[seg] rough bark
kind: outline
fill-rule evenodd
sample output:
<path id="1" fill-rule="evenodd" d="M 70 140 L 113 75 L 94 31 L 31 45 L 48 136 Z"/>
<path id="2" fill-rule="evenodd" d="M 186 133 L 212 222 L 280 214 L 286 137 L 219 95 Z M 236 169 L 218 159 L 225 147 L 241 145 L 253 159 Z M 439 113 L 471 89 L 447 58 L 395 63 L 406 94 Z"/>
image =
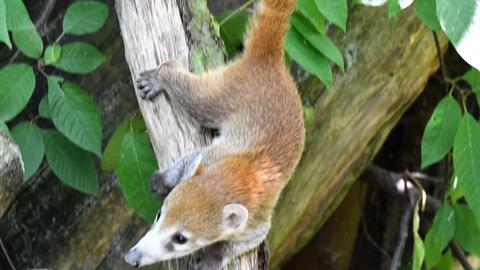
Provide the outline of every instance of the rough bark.
<path id="1" fill-rule="evenodd" d="M 274 268 L 280 267 L 287 258 L 301 249 L 321 226 L 342 200 L 352 184 L 371 161 L 391 130 L 404 112 L 422 91 L 429 77 L 438 67 L 432 32 L 421 23 L 413 10 L 402 11 L 396 18 L 388 19 L 385 8 L 372 8 L 356 6 L 350 13 L 349 28 L 341 43 L 346 54 L 347 70 L 344 74 L 338 74 L 330 93 L 323 92 L 315 105 L 315 119 L 307 134 L 306 150 L 294 176 L 284 191 L 277 207 L 270 236 L 271 262 Z M 444 48 L 448 42 L 443 36 L 440 42 Z M 310 92 L 308 96 L 316 96 Z"/>
<path id="2" fill-rule="evenodd" d="M 341 200 L 354 180 L 374 155 L 393 126 L 404 111 L 420 92 L 430 73 L 437 67 L 434 47 L 430 32 L 420 24 L 413 11 L 402 11 L 398 17 L 387 21 L 386 9 L 381 8 L 355 8 L 350 12 L 349 29 L 346 37 L 339 35 L 335 39 L 345 53 L 349 67 L 344 74 L 337 74 L 331 94 L 322 93 L 320 84 L 311 80 L 302 84 L 309 84 L 312 91 L 303 90 L 304 99 L 312 99 L 315 104 L 315 121 L 309 129 L 307 147 L 301 164 L 279 203 L 270 236 L 270 248 L 274 267 L 278 267 L 292 254 L 306 244 Z M 18 269 L 33 268 L 72 269 L 130 269 L 121 258 L 122 253 L 132 246 L 148 229 L 148 224 L 136 216 L 126 205 L 113 173 L 100 173 L 101 194 L 97 197 L 82 194 L 63 185 L 45 167 L 14 199 L 8 210 L 0 220 L 0 235 Z M 101 109 L 104 126 L 104 143 L 118 124 L 137 109 L 129 69 L 124 60 L 122 43 L 115 15 L 112 11 L 107 25 L 99 34 L 85 38 L 98 46 L 106 55 L 107 61 L 100 70 L 91 75 L 70 78 L 89 90 Z M 56 17 L 49 20 L 58 23 L 70 1 L 61 1 L 54 11 Z M 1 254 L 0 269 L 9 269 Z M 197 26 L 212 27 L 205 18 Z M 201 1 L 185 1 L 193 6 Z M 187 30 L 195 25 L 184 25 Z M 113 0 L 108 1 L 113 10 Z M 212 59 L 198 57 L 202 61 Z M 31 1 L 37 4 L 41 1 Z"/>
<path id="3" fill-rule="evenodd" d="M 13 200 L 15 196 L 20 189 L 24 170 L 19 148 L 9 137 L 0 130 L 0 219 L 8 208 Z"/>

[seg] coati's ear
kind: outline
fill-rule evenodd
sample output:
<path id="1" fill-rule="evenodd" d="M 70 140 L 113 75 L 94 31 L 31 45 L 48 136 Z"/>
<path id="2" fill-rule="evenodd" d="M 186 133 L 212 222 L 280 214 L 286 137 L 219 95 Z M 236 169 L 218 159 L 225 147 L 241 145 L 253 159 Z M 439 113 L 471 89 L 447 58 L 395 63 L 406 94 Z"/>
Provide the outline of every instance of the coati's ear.
<path id="1" fill-rule="evenodd" d="M 247 208 L 240 204 L 227 204 L 223 209 L 221 220 L 221 226 L 225 233 L 230 233 L 242 227 L 247 224 L 248 218 L 249 213 Z"/>
<path id="2" fill-rule="evenodd" d="M 175 186 L 179 183 L 195 175 L 203 172 L 203 165 L 201 164 L 202 160 L 202 151 L 198 150 L 188 154 L 175 162 L 168 170 L 163 173 L 165 178 L 164 180 L 167 185 L 173 188 Z"/>

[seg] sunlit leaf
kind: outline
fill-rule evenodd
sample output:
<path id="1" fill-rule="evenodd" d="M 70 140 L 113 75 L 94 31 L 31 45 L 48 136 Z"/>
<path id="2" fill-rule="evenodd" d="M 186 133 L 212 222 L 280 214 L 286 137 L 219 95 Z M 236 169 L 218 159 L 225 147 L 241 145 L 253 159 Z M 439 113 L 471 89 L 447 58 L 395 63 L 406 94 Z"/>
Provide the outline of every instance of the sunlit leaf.
<path id="1" fill-rule="evenodd" d="M 10 43 L 10 38 L 8 33 L 6 19 L 6 8 L 4 0 L 0 0 L 0 42 L 2 42 L 10 49 L 12 48 L 11 41 Z"/>
<path id="2" fill-rule="evenodd" d="M 61 87 L 59 83 L 59 78 L 48 76 L 48 98 L 49 110 L 56 128 L 69 139 L 80 147 L 101 156 L 101 149 L 102 127 L 100 113 L 94 101 L 88 96 L 86 92 L 77 85 L 67 82 Z"/>
<path id="3" fill-rule="evenodd" d="M 42 133 L 45 143 L 45 151 L 47 160 L 53 172 L 61 181 L 69 186 L 86 193 L 95 194 L 99 193 L 98 177 L 95 168 L 92 157 L 89 153 L 76 146 L 60 133 L 54 130 L 44 130 Z"/>
<path id="4" fill-rule="evenodd" d="M 325 34 L 325 29 L 324 25 L 325 23 L 325 19 L 318 9 L 315 2 L 311 0 L 298 0 L 296 6 L 296 7 L 300 14 L 301 14 L 315 27 L 318 32 Z"/>
<path id="5" fill-rule="evenodd" d="M 441 30 L 441 27 L 436 14 L 436 0 L 416 0 L 415 3 L 416 11 L 418 15 L 425 24 L 429 27 L 437 32 Z"/>
<path id="6" fill-rule="evenodd" d="M 447 203 L 443 203 L 437 211 L 432 225 L 426 236 L 425 241 L 425 261 L 428 269 L 430 269 L 438 264 L 439 260 L 440 261 L 443 249 L 445 248 L 453 237 L 455 232 L 455 222 L 454 209 Z"/>
<path id="7" fill-rule="evenodd" d="M 42 162 L 45 151 L 44 144 L 42 136 L 40 129 L 36 126 L 29 122 L 21 122 L 14 127 L 11 132 L 12 137 L 19 147 L 21 152 L 22 159 L 24 164 L 24 181 L 29 179 L 37 170 Z"/>
<path id="8" fill-rule="evenodd" d="M 11 64 L 3 67 L 0 71 L 0 121 L 7 121 L 13 118 L 24 109 L 31 97 L 35 87 L 35 76 L 32 67 L 26 64 L 20 63 L 22 64 Z"/>
<path id="9" fill-rule="evenodd" d="M 304 39 L 296 29 L 292 28 L 288 32 L 285 44 L 285 48 L 290 57 L 302 66 L 304 69 L 318 77 L 329 89 L 332 85 L 333 78 L 331 68 L 326 58 L 307 42 Z"/>
<path id="10" fill-rule="evenodd" d="M 455 173 L 458 179 L 466 200 L 475 214 L 478 222 L 480 222 L 480 142 L 480 125 L 470 114 L 466 113 L 463 117 L 459 126 L 455 138 L 453 150 L 453 162 Z"/>
<path id="11" fill-rule="evenodd" d="M 294 27 L 305 39 L 309 41 L 312 46 L 320 52 L 326 57 L 332 61 L 343 71 L 344 69 L 344 62 L 343 57 L 341 53 L 334 43 L 326 35 L 316 32 L 314 28 L 312 28 L 304 18 L 300 16 L 294 14 L 292 17 L 292 23 Z"/>
<path id="12" fill-rule="evenodd" d="M 31 58 L 37 59 L 41 57 L 43 50 L 43 43 L 41 38 L 35 27 L 23 29 L 17 30 L 12 30 L 12 36 L 15 43 L 22 53 Z"/>
<path id="13" fill-rule="evenodd" d="M 422 138 L 421 151 L 422 169 L 440 160 L 449 152 L 452 147 L 456 132 L 461 119 L 461 108 L 455 99 L 449 94 L 440 101 L 427 124 Z"/>
<path id="14" fill-rule="evenodd" d="M 121 155 L 121 149 L 124 137 L 130 131 L 140 131 L 145 130 L 145 123 L 141 117 L 137 116 L 137 117 L 123 121 L 117 128 L 109 140 L 107 145 L 103 153 L 101 162 L 101 166 L 103 170 L 108 171 L 116 170 L 120 161 Z"/>
<path id="15" fill-rule="evenodd" d="M 464 0 L 460 1 L 456 0 L 437 0 L 437 14 L 441 27 L 462 58 L 469 64 L 477 69 L 480 69 L 480 52 L 479 48 L 480 40 L 480 1 L 474 0 Z"/>
<path id="16" fill-rule="evenodd" d="M 63 21 L 63 32 L 72 34 L 79 35 L 97 32 L 104 24 L 108 16 L 108 6 L 103 3 L 94 1 L 79 1 L 69 6 L 65 14 Z"/>
<path id="17" fill-rule="evenodd" d="M 74 42 L 72 43 L 64 44 L 60 58 L 57 62 L 53 63 L 53 66 L 68 72 L 80 74 L 85 74 L 93 71 L 101 65 L 105 60 L 103 54 L 94 47 L 86 43 L 80 42 Z"/>
<path id="18" fill-rule="evenodd" d="M 146 137 L 136 131 L 126 133 L 122 145 L 122 154 L 118 170 L 119 182 L 125 198 L 130 207 L 141 217 L 152 223 L 161 205 L 161 201 L 159 197 L 150 192 L 150 188 L 149 179 L 153 172 L 157 169 L 157 165 L 153 151 L 150 146 Z"/>
<path id="19" fill-rule="evenodd" d="M 234 15 L 226 21 L 220 26 L 220 33 L 223 40 L 228 53 L 231 57 L 241 47 L 248 24 L 250 13 L 243 10 Z M 230 15 L 232 11 L 228 11 L 221 14 L 217 17 L 217 21 L 221 22 L 228 16 Z"/>
<path id="20" fill-rule="evenodd" d="M 45 62 L 45 64 L 49 65 L 52 64 L 56 62 L 60 59 L 61 55 L 62 48 L 61 46 L 57 44 L 55 44 L 48 46 L 45 50 L 44 56 Z"/>
<path id="21" fill-rule="evenodd" d="M 423 241 L 418 232 L 419 229 L 420 219 L 418 212 L 419 211 L 418 202 L 416 207 L 414 211 L 412 220 L 413 226 L 412 225 L 414 240 L 414 246 L 412 262 L 412 270 L 421 270 L 421 269 L 423 262 L 425 253 L 425 249 Z"/>
<path id="22" fill-rule="evenodd" d="M 336 1 L 328 0 L 315 0 L 316 5 L 322 14 L 330 21 L 334 24 L 341 28 L 346 33 L 346 29 L 348 14 L 348 9 L 347 0 L 334 0 Z"/>
<path id="23" fill-rule="evenodd" d="M 480 256 L 480 228 L 471 209 L 466 207 L 459 204 L 454 204 L 456 222 L 455 239 L 457 240 L 461 247 L 468 251 L 473 253 L 477 256 Z"/>

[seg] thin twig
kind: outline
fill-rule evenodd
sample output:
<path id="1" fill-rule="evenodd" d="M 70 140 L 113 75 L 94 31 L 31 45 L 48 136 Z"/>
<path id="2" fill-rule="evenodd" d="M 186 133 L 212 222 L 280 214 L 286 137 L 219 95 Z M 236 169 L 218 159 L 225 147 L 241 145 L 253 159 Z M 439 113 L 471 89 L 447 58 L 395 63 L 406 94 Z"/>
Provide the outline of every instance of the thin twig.
<path id="1" fill-rule="evenodd" d="M 241 6 L 232 12 L 219 22 L 220 27 L 221 26 L 227 21 L 252 4 L 255 0 L 249 0 Z"/>
<path id="2" fill-rule="evenodd" d="M 388 253 L 388 252 L 377 243 L 375 242 L 371 236 L 368 231 L 366 222 L 363 216 L 362 219 L 362 226 L 364 234 L 369 242 L 380 252 L 391 262 L 392 260 L 391 256 Z"/>
<path id="3" fill-rule="evenodd" d="M 400 269 L 403 252 L 404 251 L 412 216 L 414 209 L 414 205 L 413 201 L 409 195 L 405 200 L 405 203 L 401 220 L 399 231 L 397 243 L 392 261 L 389 270 L 395 270 Z M 406 180 L 405 183 L 406 187 Z"/>
<path id="4" fill-rule="evenodd" d="M 10 267 L 11 267 L 12 270 L 16 270 L 16 269 L 13 263 L 10 258 L 6 249 L 0 236 L 0 246 L 8 262 Z"/>
<path id="5" fill-rule="evenodd" d="M 463 251 L 462 250 L 455 241 L 451 241 L 449 245 L 452 250 L 452 251 L 462 265 L 465 270 L 473 270 L 473 268 L 468 261 Z"/>
<path id="6" fill-rule="evenodd" d="M 440 44 L 439 40 L 438 35 L 435 31 L 432 31 L 434 39 L 437 52 L 437 55 L 439 62 L 442 74 L 443 80 L 446 90 L 447 94 L 449 91 L 449 82 L 445 64 L 443 56 L 441 51 Z"/>
<path id="7" fill-rule="evenodd" d="M 46 32 L 45 29 L 44 29 L 47 22 L 47 20 L 54 8 L 57 1 L 58 0 L 48 0 L 43 9 L 40 15 L 35 24 L 36 28 L 38 29 L 40 34 L 42 37 L 45 36 Z"/>

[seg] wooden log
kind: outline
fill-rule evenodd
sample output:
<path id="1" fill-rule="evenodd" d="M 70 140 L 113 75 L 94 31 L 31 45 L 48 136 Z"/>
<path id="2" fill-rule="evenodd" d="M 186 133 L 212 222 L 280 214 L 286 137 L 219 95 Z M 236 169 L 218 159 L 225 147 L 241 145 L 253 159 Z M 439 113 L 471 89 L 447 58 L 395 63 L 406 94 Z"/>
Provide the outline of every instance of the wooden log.
<path id="1" fill-rule="evenodd" d="M 19 148 L 4 132 L 0 130 L 0 219 L 8 208 L 13 200 L 15 196 L 20 189 L 24 171 L 23 165 Z"/>
<path id="2" fill-rule="evenodd" d="M 345 54 L 347 69 L 345 74 L 337 74 L 331 93 L 323 92 L 315 105 L 315 121 L 308 131 L 305 152 L 294 176 L 282 194 L 274 216 L 270 238 L 271 262 L 274 269 L 280 267 L 287 258 L 301 249 L 322 225 L 341 201 L 353 183 L 372 159 L 400 117 L 422 91 L 429 77 L 438 67 L 435 45 L 431 31 L 422 24 L 412 9 L 403 11 L 394 18 L 388 19 L 386 8 L 373 8 L 356 6 L 350 11 L 349 28 L 345 37 L 341 39 L 341 46 Z M 446 37 L 441 37 L 441 44 L 444 48 L 447 44 Z"/>

